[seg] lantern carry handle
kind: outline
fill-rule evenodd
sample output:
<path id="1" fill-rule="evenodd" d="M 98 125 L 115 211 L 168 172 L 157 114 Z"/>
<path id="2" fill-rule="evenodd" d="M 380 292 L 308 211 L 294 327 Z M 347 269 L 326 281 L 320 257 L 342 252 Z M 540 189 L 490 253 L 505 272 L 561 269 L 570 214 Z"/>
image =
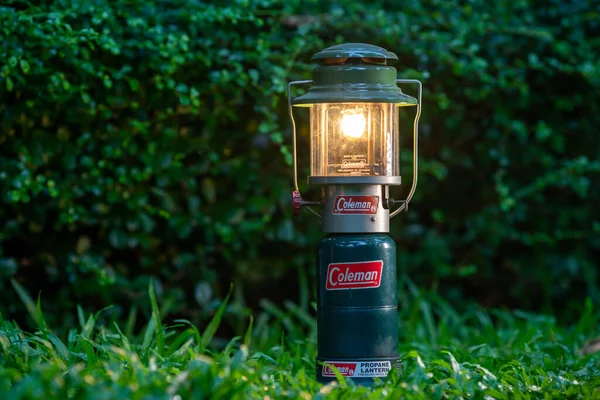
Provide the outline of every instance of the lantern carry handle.
<path id="1" fill-rule="evenodd" d="M 406 200 L 400 201 L 402 204 L 394 211 L 390 214 L 390 218 L 394 217 L 400 212 L 404 210 L 408 211 L 408 205 L 412 198 L 416 190 L 418 178 L 418 121 L 420 117 L 421 111 L 422 89 L 422 84 L 419 80 L 411 79 L 397 79 L 395 83 L 413 83 L 418 85 L 418 98 L 417 109 L 414 122 L 413 139 L 413 178 L 410 190 Z"/>
<path id="2" fill-rule="evenodd" d="M 294 186 L 295 190 L 299 193 L 298 181 L 297 174 L 297 155 L 296 132 L 296 128 L 295 121 L 293 115 L 293 111 L 291 95 L 291 87 L 295 85 L 300 85 L 311 84 L 314 82 L 311 80 L 303 80 L 299 81 L 293 81 L 288 83 L 287 89 L 287 93 L 289 114 L 292 122 L 293 136 L 293 164 L 294 182 Z M 321 217 L 319 213 L 313 210 L 309 205 L 312 204 L 317 204 L 319 203 L 305 201 L 301 201 L 303 207 L 305 207 L 316 216 Z"/>

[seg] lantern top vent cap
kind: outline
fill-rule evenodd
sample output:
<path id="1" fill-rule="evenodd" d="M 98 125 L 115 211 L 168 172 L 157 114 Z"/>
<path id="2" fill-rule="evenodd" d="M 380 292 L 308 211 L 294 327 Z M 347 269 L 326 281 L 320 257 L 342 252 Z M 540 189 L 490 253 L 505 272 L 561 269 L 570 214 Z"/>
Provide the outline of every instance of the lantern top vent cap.
<path id="1" fill-rule="evenodd" d="M 336 45 L 325 49 L 313 55 L 311 59 L 314 60 L 349 58 L 366 58 L 392 60 L 398 60 L 398 57 L 393 53 L 381 47 L 373 45 L 361 43 L 346 43 L 344 44 Z"/>

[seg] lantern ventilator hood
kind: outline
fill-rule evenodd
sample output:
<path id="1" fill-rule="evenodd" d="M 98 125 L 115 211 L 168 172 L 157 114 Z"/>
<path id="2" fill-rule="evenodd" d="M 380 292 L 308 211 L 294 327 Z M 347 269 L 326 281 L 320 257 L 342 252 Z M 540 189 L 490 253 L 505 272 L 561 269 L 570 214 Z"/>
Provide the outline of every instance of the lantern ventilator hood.
<path id="1" fill-rule="evenodd" d="M 417 99 L 403 93 L 397 85 L 396 78 L 397 72 L 395 68 L 387 65 L 387 60 L 397 60 L 397 55 L 380 47 L 366 44 L 354 43 L 350 43 L 330 47 L 315 54 L 311 59 L 321 61 L 323 65 L 316 67 L 313 71 L 313 77 L 312 86 L 305 95 L 296 98 L 291 102 L 295 106 L 309 106 L 316 103 L 335 103 L 370 102 L 393 103 L 399 106 L 412 106 L 418 103 Z"/>

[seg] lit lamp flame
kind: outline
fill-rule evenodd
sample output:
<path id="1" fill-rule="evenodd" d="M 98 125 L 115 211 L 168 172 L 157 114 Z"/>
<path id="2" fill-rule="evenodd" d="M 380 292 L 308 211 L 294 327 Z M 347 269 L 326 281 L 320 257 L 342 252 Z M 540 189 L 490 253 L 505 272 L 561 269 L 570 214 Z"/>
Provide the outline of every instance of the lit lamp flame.
<path id="1" fill-rule="evenodd" d="M 366 125 L 366 121 L 365 117 L 363 113 L 343 113 L 341 121 L 341 129 L 343 134 L 348 137 L 355 138 L 359 138 L 363 136 L 365 131 Z"/>

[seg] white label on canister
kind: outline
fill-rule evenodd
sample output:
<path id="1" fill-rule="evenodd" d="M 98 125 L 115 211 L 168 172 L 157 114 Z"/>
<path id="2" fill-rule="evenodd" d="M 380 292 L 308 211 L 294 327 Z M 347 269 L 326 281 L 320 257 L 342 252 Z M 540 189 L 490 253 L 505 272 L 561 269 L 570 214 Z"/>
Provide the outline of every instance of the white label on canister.
<path id="1" fill-rule="evenodd" d="M 334 369 L 331 367 L 335 367 L 343 377 L 358 378 L 365 378 L 386 377 L 391 369 L 391 361 L 325 361 L 322 370 L 322 377 L 335 377 Z"/>

